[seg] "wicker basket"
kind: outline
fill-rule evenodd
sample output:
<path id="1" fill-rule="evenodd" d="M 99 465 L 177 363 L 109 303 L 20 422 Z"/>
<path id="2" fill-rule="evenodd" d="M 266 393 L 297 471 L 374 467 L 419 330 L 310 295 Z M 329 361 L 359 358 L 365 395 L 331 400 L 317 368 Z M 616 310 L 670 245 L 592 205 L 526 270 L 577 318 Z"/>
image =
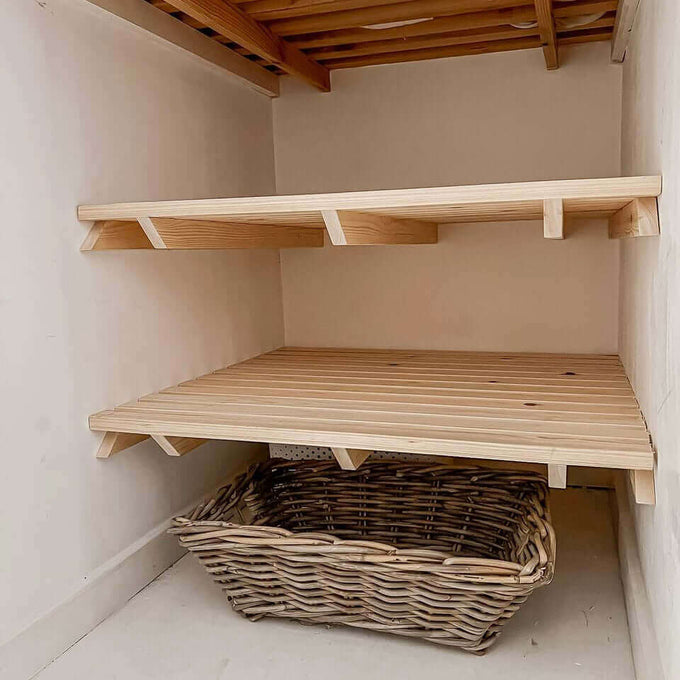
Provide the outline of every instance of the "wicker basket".
<path id="1" fill-rule="evenodd" d="M 310 623 L 341 624 L 411 636 L 480 653 L 492 644 L 504 625 L 534 589 L 551 581 L 554 567 L 555 537 L 550 521 L 545 478 L 538 474 L 476 468 L 456 469 L 441 465 L 395 461 L 367 462 L 357 471 L 340 470 L 335 462 L 271 460 L 254 466 L 187 517 L 176 518 L 171 532 L 179 535 L 181 544 L 196 554 L 237 611 L 254 620 L 265 616 L 288 617 Z"/>

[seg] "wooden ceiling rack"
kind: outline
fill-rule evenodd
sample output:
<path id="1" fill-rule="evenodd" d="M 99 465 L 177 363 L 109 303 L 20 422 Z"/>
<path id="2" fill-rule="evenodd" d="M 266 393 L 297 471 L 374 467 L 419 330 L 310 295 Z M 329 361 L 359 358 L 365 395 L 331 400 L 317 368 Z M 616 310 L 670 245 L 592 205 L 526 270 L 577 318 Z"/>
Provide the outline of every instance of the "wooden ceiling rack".
<path id="1" fill-rule="evenodd" d="M 566 486 L 567 466 L 620 468 L 630 471 L 637 502 L 654 503 L 653 450 L 639 406 L 617 355 L 590 355 L 300 348 L 280 349 L 90 416 L 90 429 L 106 433 L 97 456 L 105 458 L 150 436 L 170 455 L 182 455 L 208 439 L 236 440 L 331 447 L 343 468 L 357 468 L 373 449 L 444 456 L 547 464 L 551 486 Z"/>
<path id="2" fill-rule="evenodd" d="M 546 181 L 392 190 L 237 198 L 226 198 L 90 205 L 78 207 L 78 219 L 94 222 L 81 250 L 98 250 L 148 248 L 163 249 L 203 249 L 321 247 L 325 229 L 334 245 L 428 244 L 437 242 L 437 225 L 447 223 L 543 219 L 545 238 L 560 239 L 564 237 L 564 217 L 608 217 L 610 238 L 654 235 L 659 233 L 656 197 L 661 193 L 661 177 L 648 176 Z"/>

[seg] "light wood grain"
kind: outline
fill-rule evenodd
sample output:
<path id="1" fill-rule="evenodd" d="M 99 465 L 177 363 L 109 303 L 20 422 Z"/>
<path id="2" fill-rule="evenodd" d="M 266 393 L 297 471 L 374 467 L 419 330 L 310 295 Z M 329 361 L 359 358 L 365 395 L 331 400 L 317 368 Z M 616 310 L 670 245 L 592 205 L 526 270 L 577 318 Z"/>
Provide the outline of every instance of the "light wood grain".
<path id="1" fill-rule="evenodd" d="M 620 0 L 618 5 L 614 29 L 614 33 L 612 38 L 611 59 L 615 62 L 621 62 L 624 60 L 626 51 L 640 2 L 640 0 Z"/>
<path id="2" fill-rule="evenodd" d="M 210 199 L 80 206 L 77 212 L 81 220 L 135 220 L 141 218 L 163 218 L 216 220 L 240 224 L 281 225 L 297 227 L 324 227 L 323 211 L 353 211 L 373 214 L 396 219 L 414 219 L 422 222 L 443 223 L 509 220 L 543 219 L 544 200 L 562 200 L 564 213 L 575 217 L 611 215 L 637 198 L 653 198 L 660 194 L 661 187 L 660 176 L 526 182 L 520 183 L 320 194 L 242 198 Z"/>
<path id="3" fill-rule="evenodd" d="M 646 428 L 620 362 L 615 356 L 283 348 L 90 417 L 91 429 L 161 435 L 316 445 L 365 450 L 386 450 L 499 460 L 631 469 L 652 469 L 653 457 Z"/>
<path id="4" fill-rule="evenodd" d="M 80 251 L 123 249 L 154 249 L 152 245 L 137 220 L 103 220 L 94 222 L 81 246 Z"/>
<path id="5" fill-rule="evenodd" d="M 632 487 L 636 504 L 656 505 L 655 486 L 655 476 L 653 470 L 629 470 L 629 477 Z"/>
<path id="6" fill-rule="evenodd" d="M 566 488 L 567 484 L 567 465 L 548 465 L 548 482 L 550 487 L 562 489 Z"/>
<path id="7" fill-rule="evenodd" d="M 371 451 L 355 449 L 349 449 L 341 447 L 332 447 L 331 449 L 333 454 L 341 468 L 345 470 L 356 470 L 368 457 L 371 453 Z"/>
<path id="8" fill-rule="evenodd" d="M 156 434 L 157 435 L 151 435 L 154 440 L 169 456 L 178 457 L 183 455 L 191 451 L 205 443 L 208 439 L 198 438 L 165 436 Z"/>
<path id="9" fill-rule="evenodd" d="M 252 88 L 271 97 L 276 97 L 279 93 L 279 85 L 277 76 L 249 60 L 172 17 L 160 9 L 139 0 L 87 0 L 91 3 L 150 33 L 227 71 L 237 79 Z"/>
<path id="10" fill-rule="evenodd" d="M 170 4 L 201 22 L 206 26 L 222 34 L 290 74 L 306 81 L 322 91 L 330 91 L 330 77 L 327 69 L 308 57 L 300 50 L 282 40 L 274 33 L 227 0 L 171 0 Z"/>
<path id="11" fill-rule="evenodd" d="M 149 435 L 141 434 L 114 432 L 105 432 L 97 452 L 96 457 L 101 459 L 105 459 L 117 453 L 133 446 L 149 438 Z"/>
<path id="12" fill-rule="evenodd" d="M 352 211 L 326 211 L 322 213 L 331 242 L 335 245 L 344 245 L 429 244 L 436 243 L 438 236 L 438 227 L 435 223 L 409 219 L 397 219 L 386 216 Z"/>
<path id="13" fill-rule="evenodd" d="M 563 203 L 561 199 L 546 199 L 543 203 L 544 233 L 544 237 L 550 239 L 564 239 L 564 230 Z"/>
<path id="14" fill-rule="evenodd" d="M 633 200 L 609 218 L 609 238 L 628 238 L 642 236 L 654 236 L 659 234 L 659 224 L 657 202 L 655 197 L 648 197 Z"/>

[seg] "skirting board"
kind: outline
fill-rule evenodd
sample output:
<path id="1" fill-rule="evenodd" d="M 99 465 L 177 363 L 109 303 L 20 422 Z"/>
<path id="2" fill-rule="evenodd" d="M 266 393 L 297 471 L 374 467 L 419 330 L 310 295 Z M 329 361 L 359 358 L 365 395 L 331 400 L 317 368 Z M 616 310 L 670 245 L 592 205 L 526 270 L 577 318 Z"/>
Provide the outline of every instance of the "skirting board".
<path id="1" fill-rule="evenodd" d="M 616 480 L 615 502 L 613 508 L 617 529 L 617 537 L 621 576 L 624 590 L 624 595 L 635 670 L 637 680 L 665 680 L 649 601 L 643 575 L 634 523 L 631 508 L 632 500 L 628 485 L 627 475 L 619 473 Z"/>
<path id="2" fill-rule="evenodd" d="M 171 523 L 171 518 L 167 519 L 88 575 L 87 584 L 66 600 L 56 606 L 38 619 L 26 629 L 0 647 L 0 680 L 28 680 L 125 604 L 132 597 L 183 556 L 186 551 L 180 547 L 175 537 L 166 533 Z M 262 446 L 260 451 L 237 465 L 229 476 L 236 475 L 252 462 L 266 457 L 268 451 Z M 215 489 L 209 489 L 189 505 L 174 512 L 173 516 L 180 515 L 192 509 Z"/>

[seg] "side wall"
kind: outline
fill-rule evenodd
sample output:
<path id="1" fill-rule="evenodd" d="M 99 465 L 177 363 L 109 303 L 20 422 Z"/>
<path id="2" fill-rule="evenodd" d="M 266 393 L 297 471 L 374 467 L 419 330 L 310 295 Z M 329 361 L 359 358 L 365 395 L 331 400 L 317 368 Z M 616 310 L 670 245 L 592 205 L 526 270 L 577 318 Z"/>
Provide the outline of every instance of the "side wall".
<path id="1" fill-rule="evenodd" d="M 163 522 L 217 484 L 233 466 L 258 452 L 259 446 L 211 443 L 182 459 L 170 459 L 149 441 L 106 462 L 93 458 L 100 438 L 86 428 L 89 414 L 283 344 L 279 257 L 277 251 L 79 253 L 88 226 L 75 220 L 78 203 L 275 193 L 271 100 L 235 83 L 227 74 L 156 40 L 81 0 L 0 2 L 0 82 L 3 134 L 0 175 L 3 215 L 0 254 L 0 354 L 2 358 L 1 423 L 4 471 L 0 478 L 0 643 L 13 640 L 0 654 L 0 677 L 23 678 L 95 624 L 105 611 L 147 583 L 178 555 L 163 538 Z M 85 597 L 82 589 L 114 573 L 105 596 Z"/>
<path id="2" fill-rule="evenodd" d="M 292 82 L 284 82 L 283 96 L 273 103 L 278 193 L 411 187 L 619 175 L 621 66 L 609 64 L 608 45 L 594 44 L 565 51 L 564 65 L 558 71 L 546 72 L 540 50 L 488 55 L 334 72 L 332 93 L 319 96 Z M 607 239 L 605 224 L 597 221 L 567 227 L 568 237 L 564 242 L 545 241 L 540 223 L 454 225 L 440 228 L 440 244 L 430 246 L 348 247 L 282 253 L 286 343 L 297 345 L 360 346 L 521 351 L 616 352 L 618 244 Z"/>
<path id="3" fill-rule="evenodd" d="M 622 147 L 623 174 L 658 173 L 663 175 L 663 193 L 659 199 L 661 238 L 638 239 L 623 243 L 621 255 L 621 354 L 651 431 L 657 454 L 656 507 L 635 506 L 634 511 L 642 564 L 666 679 L 680 678 L 680 652 L 677 641 L 680 624 L 680 412 L 680 145 L 680 5 L 674 0 L 640 2 L 640 8 L 624 65 Z"/>

